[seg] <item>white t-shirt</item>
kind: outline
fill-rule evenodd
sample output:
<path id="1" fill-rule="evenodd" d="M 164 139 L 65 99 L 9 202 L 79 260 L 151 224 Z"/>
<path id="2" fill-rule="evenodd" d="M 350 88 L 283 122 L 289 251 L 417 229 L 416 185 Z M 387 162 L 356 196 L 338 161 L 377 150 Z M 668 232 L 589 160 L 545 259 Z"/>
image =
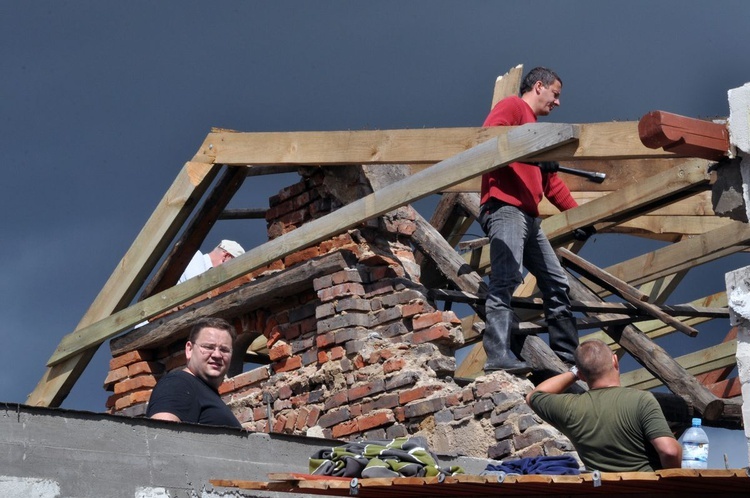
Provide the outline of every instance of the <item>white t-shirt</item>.
<path id="1" fill-rule="evenodd" d="M 193 277 L 201 274 L 213 267 L 209 254 L 203 254 L 199 251 L 197 251 L 187 266 L 177 283 L 181 283 Z"/>

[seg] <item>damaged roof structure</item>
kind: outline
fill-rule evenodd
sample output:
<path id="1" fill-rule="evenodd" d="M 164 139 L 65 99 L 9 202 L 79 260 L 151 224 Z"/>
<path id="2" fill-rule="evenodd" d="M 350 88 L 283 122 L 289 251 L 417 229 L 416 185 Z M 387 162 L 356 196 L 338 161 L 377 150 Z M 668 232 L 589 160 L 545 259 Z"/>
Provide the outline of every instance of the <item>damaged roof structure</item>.
<path id="1" fill-rule="evenodd" d="M 638 122 L 579 124 L 539 123 L 517 127 L 321 132 L 245 133 L 214 129 L 184 167 L 77 327 L 60 341 L 28 405 L 58 407 L 102 343 L 109 340 L 112 359 L 105 387 L 113 392 L 106 408 L 111 414 L 143 415 L 151 390 L 162 373 L 185 364 L 181 349 L 190 321 L 201 316 L 221 316 L 234 322 L 239 334 L 229 375 L 220 391 L 247 430 L 331 439 L 425 437 L 436 451 L 492 459 L 572 453 L 572 448 L 562 435 L 536 418 L 523 403 L 523 395 L 542 372 L 562 371 L 563 367 L 538 336 L 546 331 L 532 276 L 528 276 L 513 298 L 527 338 L 523 353 L 536 372 L 527 380 L 500 373 L 483 376 L 484 353 L 481 344 L 485 276 L 489 269 L 488 247 L 483 239 L 465 240 L 479 209 L 479 179 L 483 173 L 521 159 L 554 160 L 575 170 L 604 172 L 608 178 L 600 184 L 570 175 L 565 179 L 580 207 L 562 213 L 542 204 L 543 227 L 569 274 L 580 337 L 602 337 L 619 355 L 629 355 L 643 367 L 622 374 L 623 385 L 644 389 L 667 387 L 656 395 L 675 431 L 683 430 L 694 415 L 713 427 L 743 428 L 741 374 L 735 374 L 738 327 L 730 327 L 708 347 L 674 359 L 656 340 L 675 333 L 695 338 L 702 323 L 729 319 L 727 293 L 720 290 L 688 303 L 666 304 L 691 268 L 746 250 L 750 235 L 743 186 L 742 151 L 737 150 L 726 123 L 698 120 L 655 111 Z M 217 220 L 259 217 L 267 219 L 269 241 L 178 286 L 176 281 Z M 584 244 L 573 239 L 572 230 L 590 225 L 627 243 L 635 237 L 661 242 L 660 248 L 601 269 L 578 255 Z M 230 200 L 254 175 L 298 172 L 302 180 L 270 198 L 268 210 L 227 210 Z M 517 92 L 523 69 L 519 65 L 497 80 L 492 102 Z M 434 193 L 441 195 L 429 222 L 410 205 Z M 471 346 L 470 352 L 458 364 L 455 351 Z M 464 317 L 452 308 L 454 302 L 469 311 Z"/>

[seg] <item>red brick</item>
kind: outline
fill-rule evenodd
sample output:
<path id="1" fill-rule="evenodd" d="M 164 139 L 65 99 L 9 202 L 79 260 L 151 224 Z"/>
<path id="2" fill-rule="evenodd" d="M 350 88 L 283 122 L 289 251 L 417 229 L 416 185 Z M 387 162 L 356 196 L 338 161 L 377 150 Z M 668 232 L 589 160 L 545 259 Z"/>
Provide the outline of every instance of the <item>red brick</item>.
<path id="1" fill-rule="evenodd" d="M 393 423 L 395 422 L 395 417 L 392 411 L 383 411 L 374 413 L 358 418 L 357 421 L 358 427 L 360 432 L 368 430 L 377 427 Z"/>
<path id="2" fill-rule="evenodd" d="M 332 331 L 324 334 L 320 334 L 316 336 L 316 347 L 321 348 L 325 348 L 334 344 L 335 344 L 335 335 Z"/>
<path id="3" fill-rule="evenodd" d="M 261 420 L 266 419 L 267 415 L 267 411 L 266 407 L 257 407 L 253 409 L 253 420 L 257 421 Z"/>
<path id="4" fill-rule="evenodd" d="M 400 370 L 404 367 L 406 361 L 402 358 L 395 358 L 388 360 L 384 363 L 383 368 L 383 372 L 386 374 L 394 372 Z"/>
<path id="5" fill-rule="evenodd" d="M 276 361 L 283 358 L 289 358 L 292 354 L 292 346 L 286 342 L 278 341 L 270 348 L 269 353 L 269 357 L 272 361 Z"/>
<path id="6" fill-rule="evenodd" d="M 451 331 L 442 325 L 436 325 L 428 329 L 415 332 L 412 336 L 412 341 L 414 344 L 418 344 L 436 341 L 450 338 Z"/>
<path id="7" fill-rule="evenodd" d="M 301 357 L 297 356 L 293 356 L 279 361 L 274 363 L 274 372 L 285 372 L 290 371 L 301 368 L 302 364 Z"/>
<path id="8" fill-rule="evenodd" d="M 246 386 L 255 384 L 264 380 L 268 379 L 270 375 L 266 366 L 262 366 L 233 377 L 232 380 L 237 390 Z"/>
<path id="9" fill-rule="evenodd" d="M 116 404 L 117 400 L 118 400 L 124 396 L 125 395 L 119 394 L 113 394 L 108 397 L 105 403 L 105 408 L 110 409 L 114 408 Z"/>
<path id="10" fill-rule="evenodd" d="M 309 392 L 305 392 L 301 394 L 293 397 L 292 396 L 291 400 L 293 407 L 297 408 L 298 407 L 306 405 L 309 401 L 310 394 Z"/>
<path id="11" fill-rule="evenodd" d="M 218 389 L 219 394 L 223 396 L 224 395 L 228 393 L 234 392 L 236 389 L 236 387 L 232 379 L 226 379 L 220 385 Z"/>
<path id="12" fill-rule="evenodd" d="M 336 346 L 330 350 L 330 359 L 332 360 L 336 360 L 340 359 L 344 357 L 346 353 L 346 351 L 343 347 L 339 346 Z"/>
<path id="13" fill-rule="evenodd" d="M 290 412 L 287 417 L 287 418 L 284 429 L 285 431 L 290 433 L 294 431 L 295 426 L 297 419 L 297 413 L 295 412 Z"/>
<path id="14" fill-rule="evenodd" d="M 314 258 L 320 255 L 319 247 L 314 246 L 294 253 L 284 258 L 284 262 L 285 266 L 289 267 L 301 262 L 304 262 Z"/>
<path id="15" fill-rule="evenodd" d="M 159 374 L 164 371 L 164 367 L 161 363 L 149 361 L 143 361 L 132 364 L 128 366 L 128 374 L 130 377 L 134 377 L 140 374 Z"/>
<path id="16" fill-rule="evenodd" d="M 385 390 L 385 382 L 381 379 L 374 379 L 360 386 L 349 389 L 348 393 L 348 397 L 350 401 L 359 399 L 368 396 L 382 392 Z"/>
<path id="17" fill-rule="evenodd" d="M 427 328 L 432 326 L 443 321 L 442 311 L 436 311 L 431 313 L 424 313 L 420 315 L 412 317 L 412 322 L 413 330 L 418 330 Z"/>
<path id="18" fill-rule="evenodd" d="M 184 351 L 169 357 L 165 363 L 165 370 L 168 371 L 175 370 L 173 369 L 184 367 L 187 363 Z"/>
<path id="19" fill-rule="evenodd" d="M 335 392 L 325 400 L 324 405 L 324 409 L 327 411 L 347 404 L 349 400 L 347 396 L 347 391 L 342 390 L 342 391 Z"/>
<path id="20" fill-rule="evenodd" d="M 426 309 L 425 302 L 416 302 L 402 305 L 401 310 L 402 315 L 404 318 L 424 313 Z"/>
<path id="21" fill-rule="evenodd" d="M 328 353 L 325 351 L 318 351 L 317 355 L 318 361 L 318 363 L 322 365 L 328 361 L 329 361 L 328 357 Z"/>
<path id="22" fill-rule="evenodd" d="M 479 398 L 485 397 L 495 393 L 503 391 L 503 386 L 501 382 L 497 381 L 492 381 L 479 384 L 476 387 L 476 396 Z"/>
<path id="23" fill-rule="evenodd" d="M 147 388 L 153 388 L 156 384 L 156 380 L 153 376 L 147 375 L 129 379 L 119 383 L 115 384 L 114 389 L 115 394 L 120 394 L 142 389 Z"/>
<path id="24" fill-rule="evenodd" d="M 286 417 L 283 415 L 277 415 L 273 425 L 273 427 L 272 431 L 278 433 L 282 433 L 284 428 L 286 424 Z"/>
<path id="25" fill-rule="evenodd" d="M 440 386 L 428 385 L 430 386 L 422 386 L 414 388 L 413 389 L 401 392 L 399 396 L 399 403 L 403 405 L 415 400 L 425 398 L 431 394 L 435 392 L 440 390 Z"/>
<path id="26" fill-rule="evenodd" d="M 318 407 L 313 406 L 308 408 L 309 412 L 307 418 L 307 426 L 310 427 L 314 426 L 317 422 L 320 415 L 321 411 Z"/>
<path id="27" fill-rule="evenodd" d="M 147 361 L 152 359 L 153 355 L 152 351 L 142 351 L 136 350 L 124 354 L 111 359 L 110 362 L 110 370 L 115 370 L 123 366 L 126 366 L 141 361 Z"/>
<path id="28" fill-rule="evenodd" d="M 310 411 L 305 407 L 301 407 L 298 412 L 296 423 L 294 427 L 295 431 L 302 431 L 307 425 L 307 417 Z"/>
<path id="29" fill-rule="evenodd" d="M 128 377 L 128 368 L 126 365 L 115 370 L 109 371 L 107 376 L 105 379 L 104 384 L 105 388 L 106 388 L 115 382 L 118 382 Z"/>
<path id="30" fill-rule="evenodd" d="M 359 431 L 358 425 L 356 421 L 352 420 L 337 425 L 333 427 L 332 432 L 333 437 L 336 438 L 355 433 Z"/>
<path id="31" fill-rule="evenodd" d="M 331 287 L 322 289 L 318 291 L 318 297 L 321 301 L 326 302 L 346 296 L 356 295 L 357 296 L 361 296 L 365 295 L 364 287 L 358 283 L 346 283 L 344 284 L 336 285 Z"/>
<path id="32" fill-rule="evenodd" d="M 148 402 L 150 398 L 152 390 L 148 389 L 150 390 L 137 391 L 130 393 L 131 400 L 132 404 L 136 404 Z"/>
<path id="33" fill-rule="evenodd" d="M 114 408 L 116 411 L 122 410 L 132 405 L 131 398 L 129 394 L 127 394 L 117 399 L 115 403 Z"/>

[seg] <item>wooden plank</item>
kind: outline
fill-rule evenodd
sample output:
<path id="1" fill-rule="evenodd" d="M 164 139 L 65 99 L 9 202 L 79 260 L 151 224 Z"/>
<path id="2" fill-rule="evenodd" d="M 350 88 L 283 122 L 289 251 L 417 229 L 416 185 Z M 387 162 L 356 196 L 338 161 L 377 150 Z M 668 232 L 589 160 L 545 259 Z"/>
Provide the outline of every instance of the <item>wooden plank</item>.
<path id="1" fill-rule="evenodd" d="M 312 288 L 312 279 L 355 265 L 354 260 L 345 253 L 336 252 L 306 261 L 298 265 L 248 283 L 229 293 L 211 300 L 202 301 L 191 306 L 169 314 L 156 321 L 125 334 L 110 341 L 110 349 L 114 357 L 136 349 L 157 347 L 166 341 L 178 338 L 177 334 L 183 330 L 187 336 L 187 329 L 192 321 L 200 317 L 213 316 L 230 319 L 268 305 L 275 300 L 298 293 L 305 288 Z"/>
<path id="2" fill-rule="evenodd" d="M 734 340 L 729 342 L 724 343 L 676 358 L 675 361 L 681 365 L 688 372 L 692 375 L 698 375 L 719 368 L 727 367 L 736 364 L 736 352 L 737 342 Z M 621 382 L 623 386 L 641 389 L 651 389 L 663 385 L 662 381 L 656 378 L 647 369 L 640 369 L 621 374 Z"/>
<path id="3" fill-rule="evenodd" d="M 129 304 L 196 204 L 218 172 L 218 167 L 202 162 L 188 162 L 184 166 L 127 252 L 115 269 L 94 301 L 82 318 L 73 334 L 80 333 L 93 324 L 124 308 Z M 99 343 L 95 341 L 80 349 L 56 367 L 48 368 L 34 390 L 27 398 L 27 404 L 37 406 L 59 406 L 68 394 L 85 367 L 93 356 Z M 130 326 L 143 321 L 136 318 Z"/>
<path id="4" fill-rule="evenodd" d="M 236 165 L 338 165 L 361 164 L 433 164 L 454 156 L 490 139 L 504 135 L 509 127 L 450 128 L 308 132 L 272 132 L 242 133 L 212 132 L 206 138 L 200 150 L 217 164 Z M 559 160 L 557 161 L 657 158 L 677 158 L 676 154 L 647 148 L 639 140 L 636 121 L 580 124 L 579 143 L 534 155 L 535 160 Z"/>
<path id="5" fill-rule="evenodd" d="M 718 161 L 729 154 L 730 146 L 729 131 L 727 125 L 683 116 L 663 111 L 650 111 L 639 120 L 638 130 L 642 143 L 652 149 L 662 148 L 667 151 L 679 153 L 714 161 Z"/>
<path id="6" fill-rule="evenodd" d="M 506 133 L 465 152 L 435 165 L 429 169 L 376 191 L 323 217 L 314 220 L 202 274 L 105 318 L 94 324 L 70 334 L 64 338 L 47 363 L 52 366 L 94 345 L 98 344 L 143 321 L 173 308 L 190 299 L 264 266 L 270 262 L 327 239 L 336 234 L 451 185 L 536 153 L 575 140 L 577 130 L 575 126 L 538 123 L 517 128 L 501 127 Z"/>
<path id="7" fill-rule="evenodd" d="M 520 87 L 523 77 L 523 65 L 519 64 L 509 70 L 506 74 L 499 76 L 496 80 L 494 88 L 492 102 L 490 108 L 492 109 L 499 101 L 508 96 L 520 94 Z"/>

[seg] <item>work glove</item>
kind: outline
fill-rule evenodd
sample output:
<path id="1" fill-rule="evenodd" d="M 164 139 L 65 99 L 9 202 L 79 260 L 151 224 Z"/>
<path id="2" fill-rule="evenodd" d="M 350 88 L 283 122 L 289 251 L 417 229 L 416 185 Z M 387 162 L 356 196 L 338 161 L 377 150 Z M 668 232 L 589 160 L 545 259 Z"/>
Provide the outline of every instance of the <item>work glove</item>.
<path id="1" fill-rule="evenodd" d="M 593 226 L 588 226 L 575 229 L 573 232 L 573 236 L 576 240 L 581 241 L 586 241 L 588 238 L 596 233 L 596 228 L 592 225 Z"/>

